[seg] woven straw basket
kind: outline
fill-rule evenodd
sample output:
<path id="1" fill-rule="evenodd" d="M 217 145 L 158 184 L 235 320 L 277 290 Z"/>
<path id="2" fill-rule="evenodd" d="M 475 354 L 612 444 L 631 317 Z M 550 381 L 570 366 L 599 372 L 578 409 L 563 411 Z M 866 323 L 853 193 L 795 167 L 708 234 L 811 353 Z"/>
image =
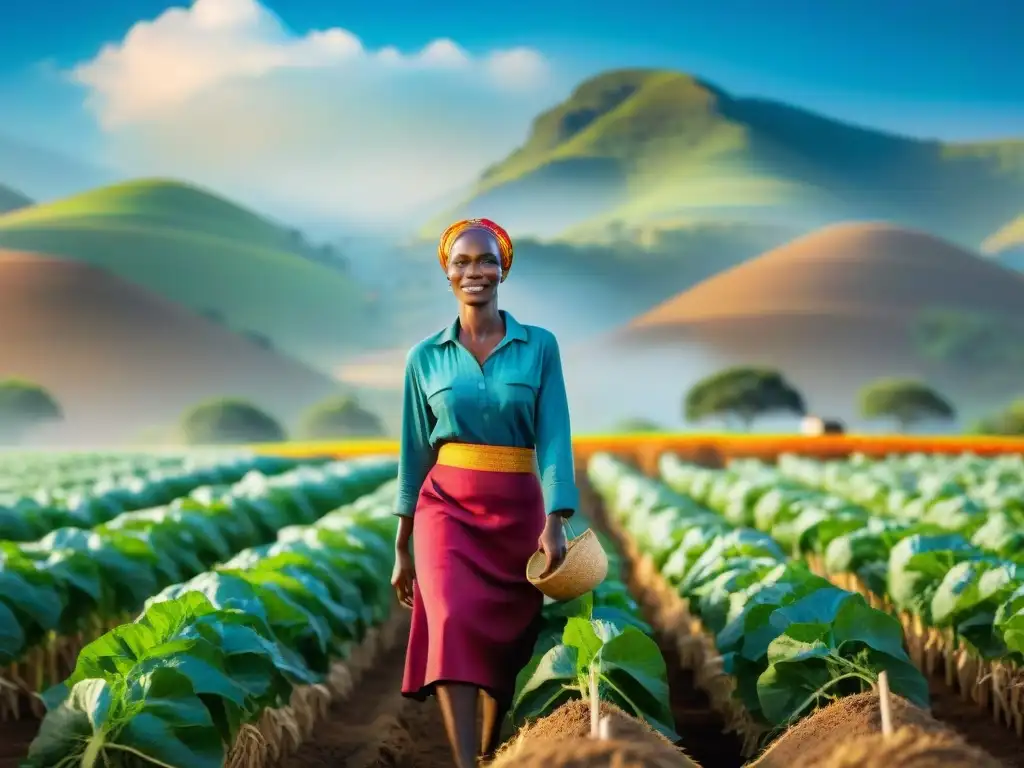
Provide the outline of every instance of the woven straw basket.
<path id="1" fill-rule="evenodd" d="M 583 534 L 568 541 L 566 555 L 563 561 L 555 571 L 546 578 L 538 578 L 544 569 L 546 560 L 545 554 L 541 551 L 536 552 L 529 560 L 526 571 L 527 579 L 546 596 L 557 601 L 568 601 L 579 597 L 593 590 L 606 578 L 608 570 L 608 561 L 606 553 L 593 530 L 588 529 Z"/>

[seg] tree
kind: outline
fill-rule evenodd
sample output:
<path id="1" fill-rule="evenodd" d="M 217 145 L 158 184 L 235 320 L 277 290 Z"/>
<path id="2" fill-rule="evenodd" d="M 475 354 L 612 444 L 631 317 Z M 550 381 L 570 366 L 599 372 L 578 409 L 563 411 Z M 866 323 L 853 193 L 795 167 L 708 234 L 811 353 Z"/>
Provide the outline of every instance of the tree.
<path id="1" fill-rule="evenodd" d="M 200 445 L 224 445 L 266 442 L 278 442 L 286 439 L 285 431 L 274 418 L 253 404 L 241 399 L 221 398 L 200 403 L 189 410 L 182 416 L 179 427 L 183 439 L 187 444 Z"/>
<path id="2" fill-rule="evenodd" d="M 1014 401 L 1003 411 L 981 419 L 973 426 L 973 431 L 979 434 L 1010 436 L 1024 436 L 1024 397 Z"/>
<path id="3" fill-rule="evenodd" d="M 687 392 L 684 403 L 684 415 L 687 421 L 694 422 L 710 417 L 731 417 L 739 420 L 747 431 L 754 419 L 767 413 L 780 411 L 801 415 L 807 413 L 802 395 L 781 373 L 773 369 L 753 367 L 735 367 L 727 369 L 702 380 Z"/>
<path id="4" fill-rule="evenodd" d="M 299 431 L 303 439 L 313 440 L 376 437 L 383 437 L 386 433 L 383 423 L 376 415 L 362 407 L 354 396 L 340 395 L 329 399 L 313 406 L 301 417 Z"/>
<path id="5" fill-rule="evenodd" d="M 889 378 L 876 381 L 863 388 L 860 394 L 860 412 L 865 419 L 890 418 L 897 420 L 900 432 L 905 432 L 910 426 L 929 419 L 955 419 L 955 409 L 945 397 L 924 383 L 908 379 Z"/>
<path id="6" fill-rule="evenodd" d="M 13 444 L 20 442 L 27 431 L 36 426 L 46 422 L 63 420 L 62 408 L 47 390 L 32 382 L 13 378 L 0 381 L 0 443 Z"/>

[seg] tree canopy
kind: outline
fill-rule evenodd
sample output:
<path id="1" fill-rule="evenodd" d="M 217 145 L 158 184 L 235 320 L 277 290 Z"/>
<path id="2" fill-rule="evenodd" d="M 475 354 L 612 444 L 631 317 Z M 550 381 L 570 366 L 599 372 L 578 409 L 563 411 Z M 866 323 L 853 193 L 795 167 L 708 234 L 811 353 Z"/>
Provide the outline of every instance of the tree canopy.
<path id="1" fill-rule="evenodd" d="M 802 394 L 777 370 L 757 367 L 736 367 L 727 369 L 702 380 L 687 392 L 684 402 L 684 417 L 692 423 L 710 417 L 721 417 L 738 419 L 747 430 L 755 418 L 771 412 L 786 412 L 801 416 L 807 412 Z"/>
<path id="2" fill-rule="evenodd" d="M 1011 436 L 1024 436 L 1024 398 L 1019 398 L 1013 402 L 1002 411 L 984 418 L 977 422 L 974 426 L 973 431 L 980 434 Z"/>
<path id="3" fill-rule="evenodd" d="M 354 396 L 340 395 L 316 404 L 303 414 L 298 431 L 302 439 L 313 440 L 382 437 L 386 435 L 386 429 L 378 416 L 362 407 Z"/>
<path id="4" fill-rule="evenodd" d="M 189 445 L 224 445 L 282 441 L 286 439 L 285 430 L 276 419 L 248 401 L 231 398 L 221 398 L 200 403 L 189 410 L 182 416 L 179 427 L 182 439 Z"/>
<path id="5" fill-rule="evenodd" d="M 21 441 L 28 430 L 45 422 L 63 420 L 63 411 L 53 396 L 44 388 L 32 382 L 13 378 L 0 381 L 0 443 L 14 444 Z"/>
<path id="6" fill-rule="evenodd" d="M 925 383 L 910 379 L 889 378 L 876 381 L 865 386 L 860 393 L 860 414 L 867 419 L 890 418 L 897 420 L 901 431 L 905 431 L 911 426 L 920 422 L 933 419 L 954 419 L 956 414 L 954 407 L 945 397 Z"/>

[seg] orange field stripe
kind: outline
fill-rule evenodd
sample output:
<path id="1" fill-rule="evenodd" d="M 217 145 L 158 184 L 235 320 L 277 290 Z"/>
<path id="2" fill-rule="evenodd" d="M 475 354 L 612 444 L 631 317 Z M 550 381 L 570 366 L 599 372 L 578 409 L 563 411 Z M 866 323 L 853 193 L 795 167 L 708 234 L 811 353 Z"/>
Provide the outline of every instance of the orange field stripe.
<path id="1" fill-rule="evenodd" d="M 647 456 L 673 450 L 685 453 L 696 451 L 713 451 L 725 457 L 740 456 L 766 456 L 789 452 L 826 456 L 838 456 L 858 452 L 874 456 L 883 456 L 889 453 L 974 453 L 979 455 L 1024 454 L 1024 438 L 983 436 L 858 435 L 854 434 L 817 436 L 756 434 L 689 433 L 679 434 L 648 434 L 633 435 L 587 435 L 574 438 L 573 445 L 578 458 L 583 459 L 596 452 L 628 453 Z M 321 456 L 354 457 L 380 454 L 395 455 L 400 448 L 397 440 L 353 440 L 345 441 L 300 442 L 255 445 L 250 447 L 257 452 L 285 456 Z"/>

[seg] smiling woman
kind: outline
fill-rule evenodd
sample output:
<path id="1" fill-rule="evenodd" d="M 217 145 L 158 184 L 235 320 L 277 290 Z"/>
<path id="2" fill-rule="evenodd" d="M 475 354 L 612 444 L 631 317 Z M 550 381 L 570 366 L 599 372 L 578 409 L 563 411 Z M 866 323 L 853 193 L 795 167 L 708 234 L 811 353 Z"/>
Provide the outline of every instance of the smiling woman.
<path id="1" fill-rule="evenodd" d="M 418 701 L 437 694 L 457 766 L 472 766 L 477 752 L 488 756 L 497 746 L 500 726 L 510 704 L 517 674 L 531 657 L 543 596 L 526 578 L 526 564 L 539 547 L 546 556 L 545 572 L 555 569 L 565 556 L 566 542 L 561 521 L 577 508 L 568 406 L 557 343 L 551 333 L 539 327 L 522 325 L 497 305 L 498 288 L 512 267 L 513 245 L 507 233 L 493 221 L 478 219 L 458 222 L 443 233 L 437 254 L 459 304 L 459 316 L 449 327 L 417 344 L 407 358 L 396 513 L 402 518 L 396 541 L 396 563 L 393 581 L 400 602 L 413 611 L 402 692 Z M 476 736 L 477 699 L 483 703 L 483 732 Z"/>

